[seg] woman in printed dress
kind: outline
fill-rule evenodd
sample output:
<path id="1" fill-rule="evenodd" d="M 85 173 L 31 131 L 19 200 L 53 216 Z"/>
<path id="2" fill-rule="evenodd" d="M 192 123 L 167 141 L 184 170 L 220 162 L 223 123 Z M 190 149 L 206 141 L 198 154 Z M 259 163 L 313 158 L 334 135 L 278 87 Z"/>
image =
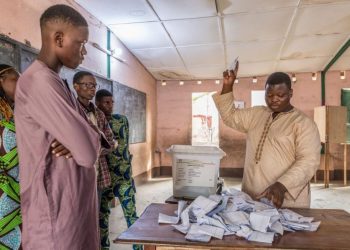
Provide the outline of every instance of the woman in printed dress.
<path id="1" fill-rule="evenodd" d="M 15 89 L 19 74 L 13 67 L 4 64 L 0 64 L 0 249 L 2 250 L 15 249 L 16 250 L 21 248 L 21 232 L 20 228 L 21 222 L 19 188 L 19 171 L 14 121 L 13 113 Z"/>

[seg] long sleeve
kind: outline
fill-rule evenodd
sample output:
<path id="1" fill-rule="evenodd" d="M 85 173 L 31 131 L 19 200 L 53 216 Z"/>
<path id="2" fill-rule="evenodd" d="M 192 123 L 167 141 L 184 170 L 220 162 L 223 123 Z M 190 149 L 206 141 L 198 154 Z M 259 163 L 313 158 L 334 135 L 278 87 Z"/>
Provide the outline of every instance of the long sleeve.
<path id="1" fill-rule="evenodd" d="M 62 83 L 50 76 L 42 72 L 39 73 L 42 75 L 36 74 L 35 84 L 39 81 L 46 82 L 35 88 L 33 87 L 28 87 L 28 95 L 26 108 L 36 110 L 36 112 L 30 112 L 33 120 L 47 131 L 52 137 L 56 139 L 70 151 L 77 164 L 81 166 L 92 168 L 97 159 L 100 146 L 99 137 L 98 133 L 91 128 L 87 121 L 81 116 L 79 112 L 72 107 L 67 93 L 62 90 Z"/>
<path id="2" fill-rule="evenodd" d="M 220 114 L 221 118 L 226 125 L 234 129 L 244 133 L 247 133 L 251 126 L 252 120 L 256 111 L 259 107 L 240 109 L 236 109 L 234 103 L 234 98 L 232 92 L 221 95 L 217 93 L 213 95 L 213 99 Z"/>
<path id="3" fill-rule="evenodd" d="M 101 154 L 102 155 L 106 155 L 110 153 L 114 150 L 114 145 L 115 143 L 113 137 L 113 133 L 106 118 L 104 114 L 102 112 L 103 118 L 101 119 L 102 121 L 102 126 L 101 130 L 103 133 L 107 142 L 108 142 L 109 146 L 108 148 L 106 147 L 102 147 Z"/>
<path id="4" fill-rule="evenodd" d="M 300 192 L 304 189 L 318 168 L 320 163 L 320 150 L 321 146 L 319 133 L 317 128 L 313 121 L 308 119 L 298 128 L 297 135 L 296 140 L 295 138 L 296 150 L 295 154 L 296 160 L 292 165 L 277 181 L 283 184 L 287 189 L 291 196 L 295 199 L 299 196 Z"/>

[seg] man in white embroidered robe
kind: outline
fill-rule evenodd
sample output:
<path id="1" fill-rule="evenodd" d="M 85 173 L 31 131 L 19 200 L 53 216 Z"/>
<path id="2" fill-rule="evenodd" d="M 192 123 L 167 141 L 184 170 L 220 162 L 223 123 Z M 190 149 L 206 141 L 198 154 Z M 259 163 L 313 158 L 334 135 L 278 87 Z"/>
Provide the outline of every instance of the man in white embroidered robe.
<path id="1" fill-rule="evenodd" d="M 289 103 L 293 93 L 290 77 L 286 74 L 281 72 L 272 73 L 267 80 L 265 90 L 266 90 L 265 99 L 267 107 L 261 106 L 243 109 L 236 109 L 234 105 L 233 85 L 238 69 L 238 63 L 235 70 L 225 71 L 223 88 L 221 94 L 217 93 L 213 97 L 222 119 L 226 125 L 234 129 L 247 134 L 246 154 L 242 184 L 242 191 L 246 192 L 253 198 L 258 199 L 265 197 L 273 202 L 276 207 L 310 207 L 310 180 L 320 165 L 320 139 L 316 123 Z"/>

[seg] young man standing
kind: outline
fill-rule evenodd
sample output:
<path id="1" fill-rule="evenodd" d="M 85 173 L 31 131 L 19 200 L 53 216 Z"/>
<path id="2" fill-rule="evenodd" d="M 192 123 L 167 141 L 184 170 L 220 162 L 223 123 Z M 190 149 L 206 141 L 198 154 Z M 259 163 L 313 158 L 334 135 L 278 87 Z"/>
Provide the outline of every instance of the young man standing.
<path id="1" fill-rule="evenodd" d="M 55 5 L 45 10 L 40 19 L 42 46 L 38 57 L 19 79 L 15 97 L 16 104 L 15 113 L 20 170 L 21 208 L 23 219 L 23 226 L 22 243 L 24 249 L 46 250 L 50 249 L 75 249 L 94 250 L 99 249 L 99 244 L 96 187 L 96 175 L 94 166 L 99 153 L 101 142 L 101 137 L 97 129 L 89 124 L 88 119 L 66 84 L 60 78 L 58 74 L 62 66 L 74 69 L 82 62 L 86 53 L 85 44 L 88 39 L 88 24 L 81 14 L 69 6 L 63 5 Z M 71 157 L 55 157 L 52 153 L 52 144 L 59 143 L 70 151 Z"/>
<path id="2" fill-rule="evenodd" d="M 112 180 L 112 188 L 108 189 L 102 194 L 100 222 L 101 236 L 101 244 L 103 249 L 109 249 L 108 230 L 108 223 L 110 211 L 109 207 L 109 203 L 114 197 L 118 197 L 122 208 L 127 225 L 129 228 L 138 218 L 136 213 L 135 196 L 136 191 L 132 173 L 132 165 L 131 167 L 132 156 L 129 151 L 129 124 L 126 116 L 116 114 L 112 114 L 113 110 L 113 94 L 107 90 L 104 89 L 97 91 L 95 99 L 98 108 L 103 111 L 108 121 L 113 132 L 114 138 L 118 142 L 118 146 L 112 153 L 107 156 L 108 164 L 110 168 Z M 133 250 L 138 250 L 142 249 L 142 245 L 133 245 Z"/>
<path id="3" fill-rule="evenodd" d="M 113 134 L 110 128 L 107 120 L 103 112 L 98 108 L 91 102 L 95 95 L 97 86 L 96 80 L 93 74 L 87 71 L 80 71 L 75 74 L 73 78 L 73 85 L 78 97 L 77 98 L 79 103 L 91 122 L 102 132 L 110 145 L 110 150 L 103 149 L 100 154 L 98 162 L 96 162 L 97 178 L 97 186 L 99 195 L 105 189 L 111 186 L 111 179 L 106 159 L 106 155 L 112 151 L 114 146 Z"/>
<path id="4" fill-rule="evenodd" d="M 103 210 L 101 201 L 103 192 L 111 188 L 111 176 L 109 168 L 106 157 L 108 153 L 111 153 L 114 148 L 115 144 L 113 138 L 113 134 L 104 113 L 90 101 L 95 97 L 96 91 L 97 86 L 96 79 L 93 74 L 87 71 L 80 71 L 75 74 L 73 78 L 73 85 L 78 97 L 77 98 L 79 103 L 91 122 L 98 127 L 98 128 L 105 136 L 110 145 L 111 145 L 110 150 L 102 150 L 98 161 L 95 166 L 97 173 L 97 186 L 99 211 L 99 220 L 101 220 L 101 216 L 103 216 Z M 100 235 L 101 241 L 104 236 L 104 230 L 103 226 L 100 230 Z"/>

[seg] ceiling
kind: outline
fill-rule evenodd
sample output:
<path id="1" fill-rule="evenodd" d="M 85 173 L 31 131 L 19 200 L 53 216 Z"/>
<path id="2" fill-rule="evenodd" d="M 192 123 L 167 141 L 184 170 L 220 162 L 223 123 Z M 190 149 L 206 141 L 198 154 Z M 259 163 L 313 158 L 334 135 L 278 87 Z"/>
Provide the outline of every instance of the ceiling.
<path id="1" fill-rule="evenodd" d="M 109 27 L 112 31 L 154 76 L 157 80 L 171 80 L 213 79 L 221 78 L 222 71 L 231 65 L 235 58 L 239 57 L 240 64 L 239 77 L 267 75 L 275 71 L 283 71 L 291 73 L 321 71 L 350 37 L 350 0 L 169 0 L 75 0 L 79 4 Z M 345 70 L 350 69 L 350 48 L 336 63 L 331 69 L 338 70 Z"/>

